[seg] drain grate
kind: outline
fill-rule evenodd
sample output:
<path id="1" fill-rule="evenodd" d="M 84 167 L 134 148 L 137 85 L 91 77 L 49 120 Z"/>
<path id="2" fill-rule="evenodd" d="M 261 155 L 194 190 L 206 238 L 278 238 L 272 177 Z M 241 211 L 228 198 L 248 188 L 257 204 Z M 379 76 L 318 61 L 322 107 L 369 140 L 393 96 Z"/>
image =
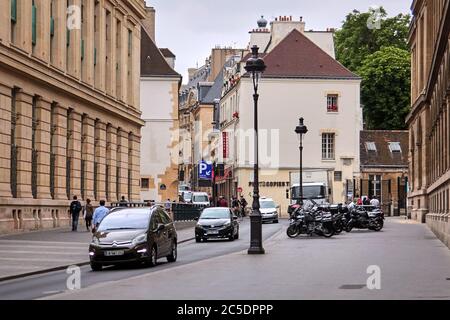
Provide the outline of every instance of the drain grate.
<path id="1" fill-rule="evenodd" d="M 342 286 L 338 288 L 341 289 L 361 289 L 367 286 L 364 284 L 345 284 L 347 285 L 342 285 Z"/>

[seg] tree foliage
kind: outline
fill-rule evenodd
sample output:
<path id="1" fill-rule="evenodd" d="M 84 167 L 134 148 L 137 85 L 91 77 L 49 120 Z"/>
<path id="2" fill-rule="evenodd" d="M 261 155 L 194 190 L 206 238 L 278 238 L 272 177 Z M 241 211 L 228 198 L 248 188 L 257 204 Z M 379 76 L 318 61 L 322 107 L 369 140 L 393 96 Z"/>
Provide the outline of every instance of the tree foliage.
<path id="1" fill-rule="evenodd" d="M 410 107 L 410 54 L 406 50 L 394 47 L 385 47 L 380 50 L 366 57 L 358 71 L 358 73 L 363 79 L 361 90 L 361 96 L 364 106 L 364 119 L 368 129 L 381 129 L 385 130 L 406 129 L 405 118 L 409 111 Z"/>
<path id="2" fill-rule="evenodd" d="M 368 12 L 360 12 L 355 10 L 347 15 L 342 28 L 335 33 L 336 54 L 337 60 L 349 69 L 362 77 L 361 99 L 363 105 L 364 118 L 367 129 L 405 129 L 404 119 L 409 111 L 410 99 L 410 58 L 407 40 L 409 31 L 410 15 L 399 14 L 394 17 L 388 17 L 386 12 L 382 7 L 377 10 L 371 8 Z"/>

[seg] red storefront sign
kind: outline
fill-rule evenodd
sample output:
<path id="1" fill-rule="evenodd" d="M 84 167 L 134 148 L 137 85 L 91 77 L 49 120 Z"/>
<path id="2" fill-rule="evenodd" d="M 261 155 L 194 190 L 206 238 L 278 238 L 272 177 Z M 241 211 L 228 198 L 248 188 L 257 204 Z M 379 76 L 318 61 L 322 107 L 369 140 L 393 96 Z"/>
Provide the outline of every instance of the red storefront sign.
<path id="1" fill-rule="evenodd" d="M 229 145 L 228 132 L 224 132 L 226 131 L 222 132 L 223 146 L 223 158 L 225 159 L 229 157 L 228 151 L 229 149 Z"/>

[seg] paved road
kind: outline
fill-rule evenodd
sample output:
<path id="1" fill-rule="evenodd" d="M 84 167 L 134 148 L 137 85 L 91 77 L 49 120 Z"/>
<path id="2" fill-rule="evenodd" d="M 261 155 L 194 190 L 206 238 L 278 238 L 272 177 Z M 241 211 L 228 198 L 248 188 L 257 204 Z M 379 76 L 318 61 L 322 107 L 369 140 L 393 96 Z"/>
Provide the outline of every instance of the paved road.
<path id="1" fill-rule="evenodd" d="M 381 232 L 357 230 L 328 239 L 317 237 L 301 237 L 294 239 L 287 238 L 284 229 L 265 242 L 266 254 L 253 256 L 243 251 L 223 255 L 228 250 L 221 250 L 217 257 L 186 264 L 170 269 L 158 268 L 153 272 L 119 281 L 94 285 L 88 288 L 50 297 L 54 299 L 170 299 L 191 300 L 214 299 L 259 299 L 268 300 L 287 299 L 450 299 L 450 250 L 441 243 L 426 226 L 405 220 L 388 218 L 385 227 Z M 366 273 L 369 266 L 376 266 L 380 268 L 380 289 L 370 290 L 366 284 L 370 274 Z M 189 244 L 190 247 L 213 248 L 212 244 Z M 203 250 L 194 250 L 198 255 L 202 255 Z M 211 255 L 211 251 L 207 250 L 204 255 Z"/>
<path id="2" fill-rule="evenodd" d="M 200 261 L 214 257 L 226 255 L 230 253 L 237 252 L 244 250 L 249 247 L 249 220 L 245 220 L 241 222 L 240 231 L 240 239 L 232 242 L 224 240 L 212 241 L 205 243 L 195 243 L 195 241 L 190 241 L 180 244 L 178 248 L 178 261 L 175 263 L 168 263 L 162 258 L 160 264 L 156 268 L 133 267 L 112 267 L 106 268 L 101 272 L 92 272 L 89 266 L 81 267 L 81 286 L 84 288 L 110 281 L 115 281 L 168 269 Z M 33 299 L 40 298 L 55 294 L 66 290 L 66 283 L 68 275 L 63 271 L 55 271 L 47 274 L 32 276 L 26 278 L 8 281 L 0 283 L 0 299 Z M 281 229 L 288 221 L 282 221 L 278 224 L 265 224 L 263 227 L 263 235 L 265 239 L 271 236 Z M 187 230 L 182 230 L 184 232 L 190 232 Z M 193 235 L 193 229 L 191 231 Z"/>

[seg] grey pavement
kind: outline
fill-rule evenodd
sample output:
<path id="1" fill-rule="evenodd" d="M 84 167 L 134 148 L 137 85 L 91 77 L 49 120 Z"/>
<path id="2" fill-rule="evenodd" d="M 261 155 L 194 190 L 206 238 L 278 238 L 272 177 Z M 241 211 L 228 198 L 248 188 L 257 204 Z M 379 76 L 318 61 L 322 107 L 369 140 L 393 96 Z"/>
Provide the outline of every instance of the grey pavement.
<path id="1" fill-rule="evenodd" d="M 397 218 L 388 218 L 384 229 L 380 232 L 357 230 L 330 238 L 300 236 L 293 240 L 285 235 L 286 222 L 281 230 L 265 242 L 266 255 L 247 255 L 245 251 L 241 251 L 132 277 L 125 280 L 107 281 L 80 290 L 69 291 L 48 298 L 53 299 L 175 299 L 191 300 L 212 299 L 261 299 L 265 300 L 288 299 L 450 299 L 450 250 L 441 243 L 425 225 Z M 367 267 L 377 265 L 381 272 L 380 283 L 382 288 L 370 290 L 365 286 L 368 278 Z"/>
<path id="2" fill-rule="evenodd" d="M 9 235 L 0 237 L 0 280 L 7 278 L 66 266 L 76 264 L 86 263 L 89 261 L 88 254 L 88 247 L 92 237 L 92 233 L 87 231 L 83 226 L 80 225 L 77 232 L 72 232 L 70 228 L 65 228 Z M 193 222 L 176 222 L 178 233 L 179 241 L 185 241 L 193 237 Z"/>

